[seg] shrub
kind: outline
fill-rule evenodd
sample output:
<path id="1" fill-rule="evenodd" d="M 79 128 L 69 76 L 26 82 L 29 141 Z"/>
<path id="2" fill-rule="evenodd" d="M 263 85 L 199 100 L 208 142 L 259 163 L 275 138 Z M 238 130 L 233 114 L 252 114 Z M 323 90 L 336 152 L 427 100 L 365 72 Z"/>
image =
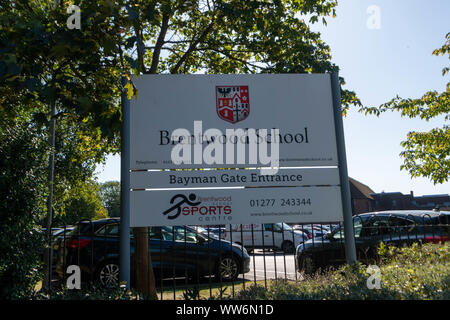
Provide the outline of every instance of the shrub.
<path id="1" fill-rule="evenodd" d="M 96 286 L 85 289 L 79 290 L 70 290 L 66 288 L 48 293 L 40 292 L 28 297 L 33 300 L 141 300 L 144 298 L 135 292 L 127 289 L 123 286 L 112 288 L 107 288 Z"/>
<path id="2" fill-rule="evenodd" d="M 237 294 L 236 299 L 265 300 L 317 300 L 328 299 L 332 300 L 401 299 L 450 299 L 450 244 L 429 244 L 421 246 L 416 244 L 411 247 L 400 248 L 381 246 L 379 250 L 380 259 L 379 266 L 381 273 L 380 289 L 368 289 L 367 280 L 370 275 L 367 271 L 367 266 L 360 264 L 353 266 L 344 266 L 337 270 L 328 272 L 324 274 L 318 274 L 298 283 L 294 283 L 286 281 L 273 281 L 268 288 L 253 285 Z"/>
<path id="3" fill-rule="evenodd" d="M 0 224 L 2 232 L 0 239 L 0 299 L 14 299 L 30 295 L 39 279 L 40 256 L 43 246 L 43 234 L 37 230 L 37 223 L 43 213 L 43 206 L 42 199 L 45 199 L 45 185 L 42 179 L 45 175 L 45 170 L 47 155 L 45 146 L 37 136 L 33 129 L 25 125 L 8 126 L 3 121 L 0 126 L 0 200 Z"/>

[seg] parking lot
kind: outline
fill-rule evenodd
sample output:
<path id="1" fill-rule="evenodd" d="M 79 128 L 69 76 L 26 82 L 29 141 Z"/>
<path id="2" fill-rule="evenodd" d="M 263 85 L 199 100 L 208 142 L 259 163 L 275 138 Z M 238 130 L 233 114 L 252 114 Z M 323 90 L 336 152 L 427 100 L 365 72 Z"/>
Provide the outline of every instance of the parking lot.
<path id="1" fill-rule="evenodd" d="M 225 237 L 212 236 L 208 238 L 208 230 L 186 226 L 178 227 L 153 227 L 148 230 L 149 244 L 155 277 L 159 288 L 174 288 L 182 286 L 198 284 L 214 286 L 240 282 L 252 282 L 282 279 L 297 281 L 304 280 L 302 274 L 296 271 L 296 262 L 294 253 L 284 253 L 281 248 L 288 252 L 293 252 L 295 247 L 285 246 L 286 240 L 293 239 L 297 242 L 303 239 L 302 256 L 309 258 L 311 262 L 303 265 L 302 273 L 312 275 L 319 269 L 334 267 L 345 264 L 343 231 L 336 227 L 329 235 L 319 226 L 313 235 L 315 240 L 307 240 L 305 235 L 307 226 L 302 226 L 301 231 L 279 224 L 266 224 L 257 232 L 250 233 L 253 237 L 247 240 L 244 231 L 233 233 L 233 243 L 227 238 L 232 233 L 221 231 L 220 235 Z M 119 266 L 118 259 L 120 252 L 118 243 L 119 219 L 103 219 L 101 220 L 80 222 L 71 234 L 61 233 L 61 237 L 55 240 L 55 262 L 57 266 L 55 277 L 65 278 L 63 265 L 80 265 L 83 271 L 83 280 L 89 280 L 102 282 L 105 278 L 112 279 L 116 284 L 119 280 Z M 357 235 L 356 245 L 361 254 L 360 258 L 368 261 L 375 257 L 372 249 L 377 248 L 381 241 L 400 247 L 417 243 L 448 241 L 448 215 L 434 212 L 418 212 L 412 213 L 386 212 L 380 213 L 360 214 L 354 221 L 354 228 Z M 250 244 L 246 246 L 248 251 L 242 250 L 239 235 Z M 278 249 L 260 249 L 265 244 Z M 315 254 L 306 256 L 304 252 L 312 252 Z M 246 273 L 238 273 L 245 268 Z"/>
<path id="2" fill-rule="evenodd" d="M 251 253 L 250 272 L 246 273 L 241 279 L 255 281 L 267 279 L 278 279 L 301 280 L 301 275 L 295 271 L 295 259 L 293 254 L 284 254 L 281 252 L 266 251 L 260 250 L 255 250 L 255 252 Z"/>

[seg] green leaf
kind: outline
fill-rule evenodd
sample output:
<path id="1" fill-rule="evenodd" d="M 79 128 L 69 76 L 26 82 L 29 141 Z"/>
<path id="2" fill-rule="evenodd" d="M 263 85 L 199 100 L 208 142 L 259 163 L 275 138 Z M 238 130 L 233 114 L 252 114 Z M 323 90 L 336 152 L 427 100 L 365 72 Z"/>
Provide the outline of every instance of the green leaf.
<path id="1" fill-rule="evenodd" d="M 125 86 L 126 91 L 127 89 L 127 97 L 129 101 L 133 96 L 134 92 L 132 83 L 130 82 L 128 82 Z"/>

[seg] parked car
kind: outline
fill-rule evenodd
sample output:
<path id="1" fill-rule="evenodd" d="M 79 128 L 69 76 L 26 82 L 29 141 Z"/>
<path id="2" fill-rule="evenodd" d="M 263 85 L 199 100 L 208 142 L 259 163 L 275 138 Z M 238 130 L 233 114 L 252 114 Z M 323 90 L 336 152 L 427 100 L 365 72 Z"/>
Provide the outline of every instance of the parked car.
<path id="1" fill-rule="evenodd" d="M 58 232 L 53 235 L 53 270 L 55 270 L 56 262 L 57 262 L 59 257 L 58 256 L 59 253 L 63 252 L 63 250 L 59 251 L 59 249 L 64 243 L 65 239 L 69 237 L 74 228 L 73 226 L 65 226 L 67 227 L 60 229 L 62 230 Z"/>
<path id="2" fill-rule="evenodd" d="M 227 229 L 223 227 L 217 228 L 219 227 L 215 227 L 203 226 L 205 227 L 199 226 L 189 226 L 189 227 L 194 229 L 198 232 L 203 234 L 203 235 L 219 239 L 224 239 L 226 230 Z"/>
<path id="3" fill-rule="evenodd" d="M 62 228 L 56 228 L 54 231 L 52 227 L 52 237 L 55 238 L 64 232 L 64 229 Z"/>
<path id="4" fill-rule="evenodd" d="M 288 225 L 284 223 L 272 223 L 270 224 L 254 224 L 232 225 L 231 230 L 227 229 L 224 234 L 225 239 L 242 245 L 250 252 L 254 249 L 266 249 L 281 250 L 286 253 L 294 253 L 296 246 L 308 239 L 307 235 L 299 231 L 293 229 Z"/>
<path id="5" fill-rule="evenodd" d="M 72 231 L 75 228 L 72 226 L 66 226 L 65 228 L 61 228 L 61 229 L 54 233 L 53 232 L 52 238 L 53 236 L 54 241 L 58 241 L 63 238 L 67 237 Z"/>
<path id="6" fill-rule="evenodd" d="M 226 228 L 224 227 L 213 227 L 209 228 L 209 231 L 215 234 L 218 238 L 223 239 L 224 239 L 226 231 Z"/>
<path id="7" fill-rule="evenodd" d="M 308 239 L 317 238 L 319 238 L 325 235 L 329 230 L 319 226 L 303 225 L 297 225 L 292 228 L 295 230 L 303 232 L 308 236 Z"/>
<path id="8" fill-rule="evenodd" d="M 64 231 L 64 229 L 59 227 L 55 227 L 51 228 L 51 233 L 52 237 L 54 237 L 58 235 L 59 234 Z M 43 234 L 46 234 L 47 232 L 47 228 L 42 228 L 41 230 Z"/>
<path id="9" fill-rule="evenodd" d="M 67 236 L 73 228 L 74 227 L 68 227 L 64 228 L 60 227 L 56 227 L 51 229 L 51 239 L 53 247 L 53 253 L 52 251 L 53 257 L 52 256 L 53 265 L 53 269 L 54 271 L 54 266 L 56 259 L 55 250 L 55 246 L 56 248 L 60 245 L 61 237 L 65 235 Z M 45 258 L 45 250 L 44 248 L 41 254 L 41 261 L 44 262 Z M 47 228 L 42 228 L 41 230 L 42 234 L 46 237 L 47 235 L 46 230 L 47 232 Z"/>
<path id="10" fill-rule="evenodd" d="M 210 228 L 198 226 L 188 226 L 193 229 L 197 232 L 202 234 L 203 235 L 207 237 L 218 239 L 218 235 L 211 230 Z"/>
<path id="11" fill-rule="evenodd" d="M 230 281 L 236 279 L 239 274 L 249 272 L 250 257 L 245 249 L 237 244 L 233 244 L 227 241 L 208 238 L 188 226 L 180 226 L 174 227 L 149 227 L 149 247 L 155 276 L 157 279 L 188 276 L 190 278 L 212 275 L 224 281 Z M 60 245 L 56 270 L 59 276 L 63 277 L 66 267 L 73 264 L 80 266 L 83 281 L 88 280 L 98 281 L 103 285 L 114 285 L 118 283 L 119 269 L 119 240 L 120 220 L 115 218 L 86 222 L 80 222 L 74 229 L 66 241 L 64 247 Z M 131 233 L 131 274 L 134 274 L 135 267 L 133 235 Z M 133 285 L 134 276 L 130 276 Z"/>
<path id="12" fill-rule="evenodd" d="M 450 233 L 450 216 L 431 211 L 385 211 L 362 214 L 353 217 L 353 221 L 357 254 L 359 260 L 368 263 L 376 258 L 377 249 L 381 242 L 390 245 L 401 246 L 406 245 L 410 245 L 415 242 L 433 242 L 448 241 Z M 326 235 L 321 238 L 311 239 L 300 245 L 296 248 L 297 269 L 310 275 L 319 269 L 323 269 L 333 266 L 337 266 L 345 263 L 344 237 L 343 226 L 344 225 L 340 224 Z"/>

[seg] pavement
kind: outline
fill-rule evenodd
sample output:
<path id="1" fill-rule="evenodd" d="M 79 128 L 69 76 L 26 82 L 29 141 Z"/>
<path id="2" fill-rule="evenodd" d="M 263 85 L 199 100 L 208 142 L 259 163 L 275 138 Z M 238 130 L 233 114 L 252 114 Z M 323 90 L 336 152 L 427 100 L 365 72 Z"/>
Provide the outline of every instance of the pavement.
<path id="1" fill-rule="evenodd" d="M 295 270 L 295 256 L 292 254 L 284 254 L 281 252 L 266 251 L 260 250 L 256 250 L 251 254 L 249 254 L 251 258 L 250 265 L 250 272 L 244 274 L 244 277 L 240 276 L 240 279 L 255 281 L 267 279 L 279 279 L 302 280 L 302 276 Z"/>

